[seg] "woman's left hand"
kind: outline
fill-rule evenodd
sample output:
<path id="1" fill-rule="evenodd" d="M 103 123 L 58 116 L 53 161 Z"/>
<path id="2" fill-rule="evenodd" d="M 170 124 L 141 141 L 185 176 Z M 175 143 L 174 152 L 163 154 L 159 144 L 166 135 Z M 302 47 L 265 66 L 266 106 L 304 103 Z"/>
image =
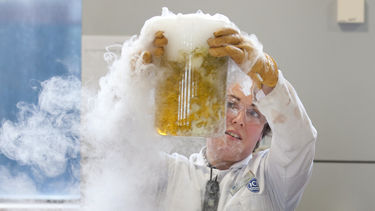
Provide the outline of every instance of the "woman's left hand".
<path id="1" fill-rule="evenodd" d="M 258 52 L 251 41 L 243 36 L 237 31 L 231 28 L 224 28 L 214 32 L 214 37 L 208 39 L 207 42 L 210 48 L 209 51 L 210 55 L 217 57 L 221 57 L 228 56 L 242 68 L 252 79 L 257 86 L 258 89 L 262 89 L 266 94 L 270 92 L 276 85 L 278 80 L 278 68 L 276 63 L 271 56 L 263 52 Z M 244 63 L 249 63 L 253 64 L 250 69 L 243 69 L 248 67 Z"/>

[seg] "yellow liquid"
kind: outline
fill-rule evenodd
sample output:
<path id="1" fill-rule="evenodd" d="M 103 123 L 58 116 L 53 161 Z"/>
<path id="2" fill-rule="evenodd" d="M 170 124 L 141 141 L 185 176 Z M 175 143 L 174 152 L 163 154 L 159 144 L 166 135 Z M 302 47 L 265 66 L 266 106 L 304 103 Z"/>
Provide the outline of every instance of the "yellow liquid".
<path id="1" fill-rule="evenodd" d="M 158 133 L 162 135 L 183 136 L 201 136 L 205 137 L 212 136 L 225 130 L 225 108 L 226 88 L 227 66 L 227 58 L 217 58 L 209 55 L 207 49 L 196 49 L 191 53 L 181 53 L 181 61 L 175 62 L 163 60 L 162 63 L 164 74 L 163 80 L 160 80 L 156 89 L 155 98 L 156 111 L 155 114 L 155 126 Z"/>

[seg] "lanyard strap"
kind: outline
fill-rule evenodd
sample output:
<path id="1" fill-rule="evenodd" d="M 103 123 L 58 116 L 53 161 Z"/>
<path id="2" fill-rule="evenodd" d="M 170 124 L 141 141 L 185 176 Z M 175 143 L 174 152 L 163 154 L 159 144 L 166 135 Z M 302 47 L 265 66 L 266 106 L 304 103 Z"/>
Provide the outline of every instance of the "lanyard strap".
<path id="1" fill-rule="evenodd" d="M 220 195 L 219 189 L 220 190 L 219 184 L 217 181 L 218 176 L 217 175 L 213 181 L 212 175 L 213 171 L 213 167 L 210 167 L 210 180 L 206 183 L 206 187 L 205 191 L 204 200 L 202 211 L 217 211 L 218 204 Z"/>

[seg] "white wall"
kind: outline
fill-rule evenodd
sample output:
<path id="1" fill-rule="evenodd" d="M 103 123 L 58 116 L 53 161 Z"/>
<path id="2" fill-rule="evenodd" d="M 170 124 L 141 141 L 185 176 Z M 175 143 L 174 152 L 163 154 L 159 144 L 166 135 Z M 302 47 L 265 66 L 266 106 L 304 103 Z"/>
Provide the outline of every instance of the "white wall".
<path id="1" fill-rule="evenodd" d="M 147 18 L 160 14 L 162 5 L 169 7 L 172 11 L 186 13 L 201 9 L 212 14 L 217 12 L 226 15 L 244 31 L 255 33 L 264 45 L 266 51 L 275 58 L 287 79 L 294 85 L 310 116 L 319 133 L 316 154 L 316 159 L 321 160 L 358 161 L 375 161 L 375 133 L 372 133 L 375 120 L 375 97 L 373 83 L 375 76 L 375 25 L 374 21 L 375 1 L 366 0 L 366 18 L 364 24 L 337 24 L 336 19 L 336 0 L 287 0 L 221 1 L 207 0 L 203 1 L 151 0 L 126 1 L 120 0 L 103 1 L 97 0 L 83 0 L 83 35 L 127 36 L 138 33 Z M 329 163 L 316 163 L 313 175 L 298 210 L 372 210 L 375 206 L 375 184 L 372 179 L 375 174 L 375 164 Z M 95 75 L 96 70 L 83 68 L 83 75 Z"/>

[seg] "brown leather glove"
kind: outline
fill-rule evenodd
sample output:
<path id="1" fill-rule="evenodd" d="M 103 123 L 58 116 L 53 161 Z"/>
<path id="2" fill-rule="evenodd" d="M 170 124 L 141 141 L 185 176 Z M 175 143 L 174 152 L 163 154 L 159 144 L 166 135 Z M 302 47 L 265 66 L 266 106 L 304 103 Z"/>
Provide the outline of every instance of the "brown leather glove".
<path id="1" fill-rule="evenodd" d="M 272 88 L 276 86 L 278 79 L 278 68 L 276 63 L 271 56 L 265 53 L 257 51 L 252 42 L 244 37 L 237 31 L 231 28 L 224 28 L 214 32 L 214 37 L 208 39 L 207 42 L 210 48 L 209 51 L 210 55 L 217 57 L 221 57 L 228 56 L 242 68 L 252 79 L 259 89 L 260 89 L 265 85 Z M 250 71 L 245 68 L 250 68 L 244 63 L 251 63 Z"/>
<path id="2" fill-rule="evenodd" d="M 153 41 L 153 45 L 155 48 L 152 53 L 149 51 L 144 51 L 142 55 L 143 63 L 148 64 L 152 62 L 152 58 L 153 56 L 158 57 L 162 57 L 160 56 L 164 55 L 164 46 L 167 45 L 168 41 L 166 37 L 162 34 L 165 32 L 161 31 L 159 31 L 155 33 L 155 37 Z"/>

